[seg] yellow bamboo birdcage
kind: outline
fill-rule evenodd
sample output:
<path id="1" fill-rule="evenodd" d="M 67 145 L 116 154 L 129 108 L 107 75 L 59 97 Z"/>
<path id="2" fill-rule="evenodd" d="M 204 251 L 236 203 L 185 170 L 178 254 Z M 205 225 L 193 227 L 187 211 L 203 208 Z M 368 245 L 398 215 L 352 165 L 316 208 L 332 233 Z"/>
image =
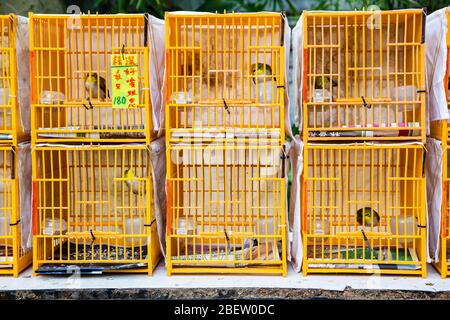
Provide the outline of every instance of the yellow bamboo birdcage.
<path id="1" fill-rule="evenodd" d="M 424 151 L 423 144 L 308 144 L 304 150 L 304 174 L 302 178 L 302 228 L 304 252 L 303 273 L 370 273 L 416 275 L 426 276 L 426 216 L 425 181 L 423 169 Z"/>
<path id="2" fill-rule="evenodd" d="M 250 273 L 286 275 L 286 244 L 285 185 L 283 161 L 284 150 L 278 145 L 244 144 L 229 142 L 192 142 L 189 138 L 184 142 L 171 145 L 167 151 L 167 251 L 166 258 L 168 274 L 185 273 Z"/>
<path id="3" fill-rule="evenodd" d="M 27 191 L 19 182 L 23 172 L 19 172 L 19 156 L 15 155 L 21 152 L 22 145 L 18 148 L 7 145 L 0 145 L 0 274 L 14 275 L 16 278 L 22 270 L 31 264 L 32 253 L 31 246 L 31 210 L 26 210 L 24 201 L 20 198 L 26 193 L 30 193 L 31 189 L 31 181 Z M 25 223 L 28 228 L 28 234 L 23 227 Z M 30 174 L 31 170 L 31 163 L 27 163 L 30 167 L 27 173 Z M 27 240 L 30 240 L 27 246 Z"/>
<path id="4" fill-rule="evenodd" d="M 30 13 L 31 88 L 32 92 L 31 120 L 33 139 L 36 143 L 53 141 L 68 142 L 104 141 L 108 139 L 124 142 L 144 142 L 148 145 L 155 135 L 152 124 L 150 92 L 148 27 L 149 19 L 148 14 L 127 14 L 105 15 L 94 14 L 66 15 L 47 15 Z M 120 108 L 113 103 L 111 60 L 113 54 L 120 55 L 137 54 L 137 75 L 135 84 L 138 88 L 139 103 L 132 107 Z"/>
<path id="5" fill-rule="evenodd" d="M 284 82 L 284 16 L 279 13 L 226 13 L 222 14 L 182 13 L 168 13 L 166 15 L 166 128 L 168 138 L 174 141 L 187 135 L 212 134 L 218 139 L 226 139 L 228 134 L 235 132 L 248 133 L 253 137 L 283 142 L 285 93 Z"/>
<path id="6" fill-rule="evenodd" d="M 336 12 L 303 12 L 303 86 L 302 90 L 303 134 L 304 140 L 319 141 L 328 140 L 331 136 L 335 140 L 417 140 L 426 143 L 425 86 L 424 38 L 425 32 L 425 12 L 419 8 L 409 10 Z"/>
<path id="7" fill-rule="evenodd" d="M 26 61 L 17 61 L 17 45 L 16 41 L 18 24 L 18 16 L 12 15 L 0 15 L 0 140 L 4 143 L 10 143 L 17 145 L 19 141 L 29 139 L 29 131 L 25 130 L 22 125 L 18 99 L 18 76 L 17 63 L 29 63 Z"/>
<path id="8" fill-rule="evenodd" d="M 395 274 L 417 274 L 426 277 L 426 253 L 425 180 L 423 172 L 424 149 L 422 144 L 353 144 L 349 145 L 329 144 L 309 144 L 304 151 L 304 158 L 302 229 L 305 254 L 303 268 L 303 273 L 372 273 Z"/>
<path id="9" fill-rule="evenodd" d="M 33 153 L 33 233 L 33 270 L 35 274 L 67 273 L 73 265 L 79 267 L 81 273 L 116 272 L 144 272 L 151 274 L 160 257 L 160 249 L 156 229 L 150 159 L 150 150 L 143 144 L 125 144 L 123 145 L 37 145 Z"/>

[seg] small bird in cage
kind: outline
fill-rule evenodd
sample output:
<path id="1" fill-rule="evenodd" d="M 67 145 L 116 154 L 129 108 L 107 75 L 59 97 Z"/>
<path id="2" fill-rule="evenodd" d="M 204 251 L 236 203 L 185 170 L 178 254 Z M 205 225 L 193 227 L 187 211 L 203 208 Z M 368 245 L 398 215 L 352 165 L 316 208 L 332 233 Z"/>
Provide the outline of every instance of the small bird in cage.
<path id="1" fill-rule="evenodd" d="M 357 222 L 362 226 L 373 227 L 371 228 L 378 226 L 380 222 L 380 217 L 378 213 L 373 209 L 369 207 L 363 207 L 365 208 L 360 208 L 357 212 Z"/>
<path id="2" fill-rule="evenodd" d="M 272 69 L 269 64 L 261 63 L 256 63 L 251 66 L 253 78 L 252 79 L 255 84 L 256 84 L 256 80 L 259 76 L 258 82 L 264 82 L 264 78 L 260 76 L 271 76 L 272 74 Z M 273 79 L 269 78 L 266 78 L 266 81 L 270 81 Z"/>
<path id="3" fill-rule="evenodd" d="M 276 92 L 277 88 L 276 79 L 273 74 L 271 66 L 265 63 L 258 62 L 251 65 L 252 76 L 252 80 L 256 87 L 257 98 L 257 102 L 260 103 L 269 104 L 273 103 L 276 96 Z M 267 114 L 263 114 L 268 110 L 264 109 L 260 109 L 260 116 L 258 121 L 260 124 L 264 123 L 264 117 L 267 118 Z"/>
<path id="4" fill-rule="evenodd" d="M 315 89 L 329 89 L 330 87 L 330 78 L 325 76 L 317 76 L 315 80 Z M 338 85 L 337 81 L 333 80 L 331 80 L 331 87 L 333 88 L 337 86 Z"/>
<path id="5" fill-rule="evenodd" d="M 126 169 L 124 172 L 124 177 L 126 178 L 125 183 L 130 190 L 131 188 L 132 193 L 136 195 L 145 195 L 146 193 L 146 188 L 145 184 L 140 187 L 139 184 L 139 180 L 137 180 L 137 177 L 132 169 Z"/>
<path id="6" fill-rule="evenodd" d="M 99 97 L 98 89 L 100 89 L 100 98 L 104 101 L 106 97 L 110 98 L 109 91 L 106 87 L 106 80 L 101 76 L 94 72 L 95 73 L 88 73 L 85 79 L 85 89 L 86 89 L 88 96 L 91 92 L 92 96 L 91 98 L 98 99 Z"/>

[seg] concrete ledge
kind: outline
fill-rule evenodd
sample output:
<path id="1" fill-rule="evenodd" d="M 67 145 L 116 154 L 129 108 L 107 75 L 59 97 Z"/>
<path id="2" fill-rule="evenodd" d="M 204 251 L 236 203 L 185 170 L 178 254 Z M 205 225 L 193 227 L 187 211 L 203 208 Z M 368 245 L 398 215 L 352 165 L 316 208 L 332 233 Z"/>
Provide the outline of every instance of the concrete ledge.
<path id="1" fill-rule="evenodd" d="M 432 292 L 397 290 L 355 290 L 349 287 L 343 291 L 324 290 L 316 289 L 277 289 L 255 288 L 244 289 L 240 288 L 231 288 L 227 289 L 217 288 L 185 289 L 76 289 L 28 290 L 4 291 L 0 292 L 0 299 L 8 299 L 21 300 L 26 299 L 37 300 L 80 299 L 84 300 L 101 299 L 117 299 L 124 300 L 147 299 L 249 299 L 344 299 L 383 300 L 387 299 L 392 300 L 415 300 L 419 299 L 424 300 L 450 300 L 450 292 Z"/>
<path id="2" fill-rule="evenodd" d="M 287 277 L 273 276 L 239 276 L 217 275 L 180 275 L 167 277 L 164 266 L 159 265 L 151 278 L 143 274 L 108 274 L 92 276 L 44 276 L 32 277 L 30 269 L 26 270 L 19 278 L 5 277 L 0 277 L 0 299 L 161 299 L 235 299 L 239 298 L 256 299 L 446 299 L 450 299 L 450 279 L 442 279 L 438 273 L 429 265 L 428 278 L 372 275 L 311 275 L 304 277 L 290 269 Z"/>

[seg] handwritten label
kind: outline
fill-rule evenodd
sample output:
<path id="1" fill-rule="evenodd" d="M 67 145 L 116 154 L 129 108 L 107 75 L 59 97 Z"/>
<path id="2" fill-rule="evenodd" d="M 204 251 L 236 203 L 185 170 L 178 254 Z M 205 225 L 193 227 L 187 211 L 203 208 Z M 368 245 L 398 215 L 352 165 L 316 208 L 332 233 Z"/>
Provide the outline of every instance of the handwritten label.
<path id="1" fill-rule="evenodd" d="M 139 103 L 138 66 L 138 54 L 111 54 L 111 76 L 112 90 L 113 108 L 136 108 Z"/>

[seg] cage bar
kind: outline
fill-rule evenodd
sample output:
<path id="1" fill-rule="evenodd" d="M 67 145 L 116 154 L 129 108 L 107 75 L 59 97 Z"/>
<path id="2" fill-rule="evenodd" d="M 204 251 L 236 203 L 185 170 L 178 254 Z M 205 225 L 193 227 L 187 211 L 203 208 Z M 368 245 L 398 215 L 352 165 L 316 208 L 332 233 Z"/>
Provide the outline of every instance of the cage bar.
<path id="1" fill-rule="evenodd" d="M 283 161 L 284 150 L 278 145 L 246 144 L 213 142 L 207 143 L 192 143 L 188 142 L 171 145 L 167 153 L 167 188 L 168 196 L 167 219 L 167 271 L 169 275 L 180 273 L 242 273 L 277 274 L 286 275 L 286 246 L 285 183 Z"/>
<path id="2" fill-rule="evenodd" d="M 303 12 L 303 106 L 303 134 L 304 140 L 316 141 L 327 140 L 331 137 L 336 140 L 418 140 L 424 143 L 426 138 L 425 95 L 426 94 L 424 53 L 425 13 L 420 9 L 412 10 L 336 12 Z"/>
<path id="3" fill-rule="evenodd" d="M 135 144 L 120 145 L 38 145 L 34 151 L 33 162 L 33 181 L 34 249 L 33 270 L 34 274 L 52 274 L 67 273 L 74 264 L 82 273 L 117 272 L 143 272 L 151 275 L 160 257 L 159 243 L 156 229 L 150 159 L 150 150 L 145 145 Z"/>
<path id="4" fill-rule="evenodd" d="M 33 139 L 37 142 L 66 142 L 107 141 L 111 139 L 123 142 L 144 142 L 148 144 L 155 135 L 152 125 L 149 68 L 149 47 L 147 29 L 149 16 L 145 14 L 128 14 L 106 15 L 93 14 L 67 15 L 47 15 L 30 13 L 30 39 L 32 86 L 32 121 Z M 111 54 L 138 54 L 138 73 L 137 82 L 139 102 L 135 107 L 125 108 L 113 107 L 112 93 Z"/>
<path id="5" fill-rule="evenodd" d="M 169 138 L 177 142 L 180 136 L 203 134 L 212 134 L 218 139 L 225 139 L 224 135 L 231 132 L 248 133 L 251 138 L 260 137 L 275 141 L 283 141 L 284 136 L 279 134 L 284 128 L 284 17 L 278 13 L 239 13 L 211 14 L 185 13 L 166 13 L 166 50 L 167 54 L 166 69 L 166 127 Z"/>
<path id="6" fill-rule="evenodd" d="M 302 179 L 302 228 L 304 251 L 303 271 L 305 275 L 309 273 L 367 273 L 417 275 L 426 276 L 426 250 L 425 181 L 423 169 L 424 149 L 423 144 L 354 144 L 350 145 L 328 144 L 309 144 L 304 151 L 304 175 Z"/>
<path id="7" fill-rule="evenodd" d="M 10 143 L 16 145 L 21 141 L 28 140 L 30 135 L 29 128 L 25 129 L 23 125 L 22 117 L 29 117 L 29 114 L 20 115 L 19 102 L 18 96 L 22 93 L 18 91 L 18 72 L 17 63 L 22 63 L 22 61 L 17 61 L 17 54 L 19 45 L 16 40 L 19 25 L 18 16 L 12 15 L 0 15 L 0 137 L 1 143 Z M 30 76 L 23 75 L 25 78 Z M 25 50 L 28 48 L 20 48 Z"/>
<path id="8" fill-rule="evenodd" d="M 31 226 L 31 211 L 25 197 L 25 201 L 20 198 L 31 191 L 31 182 L 27 189 L 24 183 L 20 184 L 19 180 L 25 178 L 20 175 L 26 173 L 30 174 L 31 170 L 31 163 L 28 161 L 29 169 L 24 171 L 19 167 L 19 161 L 20 153 L 23 152 L 22 145 L 18 148 L 15 148 L 10 145 L 0 145 L 0 248 L 0 275 L 12 275 L 17 277 L 21 271 L 30 265 L 32 256 L 31 243 L 26 243 L 31 234 L 31 227 L 26 232 L 27 226 Z"/>

